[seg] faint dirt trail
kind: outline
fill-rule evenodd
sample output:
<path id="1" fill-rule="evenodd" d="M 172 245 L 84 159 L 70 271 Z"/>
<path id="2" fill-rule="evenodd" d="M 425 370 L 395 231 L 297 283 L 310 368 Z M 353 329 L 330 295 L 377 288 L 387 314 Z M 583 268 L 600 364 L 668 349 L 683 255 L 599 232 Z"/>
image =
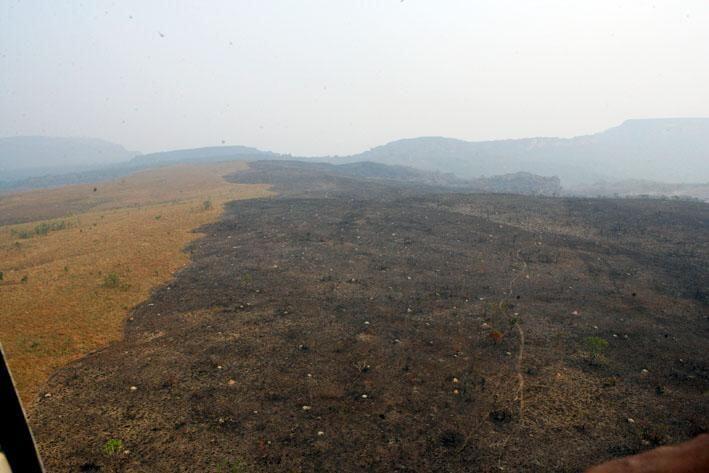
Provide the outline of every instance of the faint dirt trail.
<path id="1" fill-rule="evenodd" d="M 513 401 L 518 401 L 519 423 L 520 428 L 524 425 L 524 397 L 525 381 L 522 369 L 524 359 L 525 345 L 525 335 L 520 323 L 517 319 L 514 323 L 519 339 L 519 348 L 515 365 L 515 372 L 517 380 L 517 393 Z M 523 266 L 522 270 L 517 272 L 510 280 L 508 287 L 508 295 L 512 297 L 514 284 L 521 275 L 527 273 L 527 263 L 519 257 L 521 249 L 515 252 L 515 260 L 520 260 Z M 512 431 L 500 444 L 500 453 L 498 459 L 498 468 L 503 470 L 502 460 L 506 447 L 513 435 Z"/>
<path id="2" fill-rule="evenodd" d="M 524 395 L 525 381 L 522 372 L 522 367 L 524 358 L 525 342 L 524 330 L 523 330 L 519 321 L 516 321 L 514 325 L 517 330 L 519 338 L 519 349 L 515 369 L 518 381 L 518 389 L 516 398 L 519 402 L 519 408 L 520 424 L 523 424 L 524 420 Z M 514 284 L 521 274 L 527 274 L 527 263 L 519 257 L 520 250 L 517 250 L 516 255 L 516 259 L 520 260 L 523 265 L 523 269 L 515 274 L 515 276 L 510 280 L 508 293 L 511 298 Z"/>

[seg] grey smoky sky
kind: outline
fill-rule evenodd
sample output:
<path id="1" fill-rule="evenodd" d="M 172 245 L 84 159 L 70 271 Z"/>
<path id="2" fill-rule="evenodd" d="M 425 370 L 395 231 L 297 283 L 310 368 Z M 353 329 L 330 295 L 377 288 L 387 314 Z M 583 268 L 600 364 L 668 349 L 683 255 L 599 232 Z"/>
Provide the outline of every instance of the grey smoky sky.
<path id="1" fill-rule="evenodd" d="M 569 136 L 605 129 L 629 118 L 693 116 L 709 116 L 709 1 L 508 0 L 230 1 L 32 1 L 0 0 L 0 136 L 28 135 L 101 137 L 142 152 L 209 145 L 240 144 L 303 155 L 347 154 L 402 137 L 437 135 L 473 140 L 531 136 Z"/>

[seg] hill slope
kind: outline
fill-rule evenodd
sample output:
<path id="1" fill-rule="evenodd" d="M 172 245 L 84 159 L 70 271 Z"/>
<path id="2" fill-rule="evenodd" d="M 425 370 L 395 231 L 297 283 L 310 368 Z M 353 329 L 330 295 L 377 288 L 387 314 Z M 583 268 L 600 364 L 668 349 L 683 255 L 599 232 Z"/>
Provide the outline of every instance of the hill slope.
<path id="1" fill-rule="evenodd" d="M 255 148 L 243 146 L 216 146 L 214 147 L 208 147 L 160 152 L 148 154 L 136 157 L 131 162 L 132 165 L 156 165 L 170 163 L 205 162 L 214 162 L 230 160 L 257 159 L 273 159 L 280 155 L 271 152 L 259 150 Z"/>

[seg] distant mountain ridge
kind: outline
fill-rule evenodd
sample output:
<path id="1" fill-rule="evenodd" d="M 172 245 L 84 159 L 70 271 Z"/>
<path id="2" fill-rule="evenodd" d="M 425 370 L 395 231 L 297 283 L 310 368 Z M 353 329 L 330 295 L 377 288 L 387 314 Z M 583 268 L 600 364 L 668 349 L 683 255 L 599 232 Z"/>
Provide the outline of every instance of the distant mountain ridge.
<path id="1" fill-rule="evenodd" d="M 357 154 L 346 156 L 296 157 L 244 146 L 220 146 L 168 151 L 142 155 L 106 141 L 78 138 L 19 137 L 0 138 L 0 186 L 7 189 L 24 185 L 31 187 L 88 180 L 93 176 L 116 175 L 136 169 L 187 162 L 212 162 L 236 159 L 249 161 L 270 160 L 294 160 L 343 164 L 364 162 L 406 167 L 428 172 L 428 179 L 439 180 L 449 187 L 455 178 L 467 182 L 477 179 L 481 186 L 485 176 L 517 175 L 520 185 L 530 182 L 530 176 L 557 176 L 567 192 L 582 188 L 586 192 L 598 183 L 607 183 L 635 180 L 669 184 L 709 182 L 709 118 L 629 119 L 620 125 L 598 133 L 570 138 L 529 138 L 474 142 L 442 137 L 422 137 L 398 140 Z M 600 191 L 607 192 L 608 184 L 602 184 Z M 360 171 L 372 172 L 371 165 Z M 693 186 L 688 192 L 696 194 Z"/>
<path id="2" fill-rule="evenodd" d="M 629 119 L 622 124 L 599 133 L 571 138 L 531 138 L 473 142 L 441 137 L 426 137 L 398 140 L 355 155 L 331 158 L 330 162 L 339 163 L 369 161 L 410 166 L 422 169 L 450 172 L 465 178 L 524 171 L 541 175 L 555 175 L 560 177 L 564 185 L 589 184 L 599 180 L 641 179 L 668 182 L 709 182 L 709 118 Z"/>
<path id="3" fill-rule="evenodd" d="M 34 136 L 19 136 L 13 137 L 0 138 L 0 181 L 5 181 L 21 179 L 44 175 L 61 173 L 78 172 L 128 161 L 139 153 L 127 150 L 123 146 L 100 139 Z"/>

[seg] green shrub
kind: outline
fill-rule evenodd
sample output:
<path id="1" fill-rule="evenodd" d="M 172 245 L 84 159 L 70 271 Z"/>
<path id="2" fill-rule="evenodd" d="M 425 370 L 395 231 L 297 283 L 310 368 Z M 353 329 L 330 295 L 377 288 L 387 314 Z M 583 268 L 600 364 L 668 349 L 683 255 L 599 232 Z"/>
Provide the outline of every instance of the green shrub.
<path id="1" fill-rule="evenodd" d="M 53 222 L 49 223 L 45 222 L 35 226 L 32 230 L 25 229 L 23 230 L 12 230 L 12 235 L 22 239 L 28 239 L 37 236 L 44 236 L 53 231 L 63 230 L 71 227 L 71 225 L 64 221 L 57 222 Z"/>
<path id="2" fill-rule="evenodd" d="M 208 199 L 203 202 L 202 206 L 205 211 L 212 209 L 213 205 L 211 199 Z"/>
<path id="3" fill-rule="evenodd" d="M 108 274 L 104 277 L 104 279 L 103 286 L 107 288 L 117 288 L 121 286 L 121 282 L 120 278 L 117 273 L 113 272 L 112 272 Z"/>
<path id="4" fill-rule="evenodd" d="M 27 230 L 14 230 L 14 228 L 11 232 L 13 236 L 14 236 L 21 239 L 28 239 L 32 237 L 33 236 L 32 232 L 31 232 Z"/>
<path id="5" fill-rule="evenodd" d="M 584 342 L 589 352 L 591 359 L 595 361 L 598 357 L 607 347 L 609 343 L 604 339 L 599 337 L 593 336 L 585 338 Z"/>
<path id="6" fill-rule="evenodd" d="M 123 444 L 122 440 L 118 439 L 110 439 L 103 445 L 103 450 L 106 455 L 111 456 L 116 454 L 123 450 Z"/>
<path id="7" fill-rule="evenodd" d="M 46 235 L 50 232 L 55 231 L 59 231 L 68 228 L 67 222 L 63 221 L 48 223 L 42 223 L 38 225 L 34 228 L 34 234 L 42 236 Z"/>
<path id="8" fill-rule="evenodd" d="M 247 464 L 241 459 L 237 459 L 232 461 L 226 460 L 217 466 L 217 473 L 244 473 L 249 471 Z"/>
<path id="9" fill-rule="evenodd" d="M 21 279 L 21 283 L 26 284 L 28 281 L 28 275 L 24 275 Z"/>

